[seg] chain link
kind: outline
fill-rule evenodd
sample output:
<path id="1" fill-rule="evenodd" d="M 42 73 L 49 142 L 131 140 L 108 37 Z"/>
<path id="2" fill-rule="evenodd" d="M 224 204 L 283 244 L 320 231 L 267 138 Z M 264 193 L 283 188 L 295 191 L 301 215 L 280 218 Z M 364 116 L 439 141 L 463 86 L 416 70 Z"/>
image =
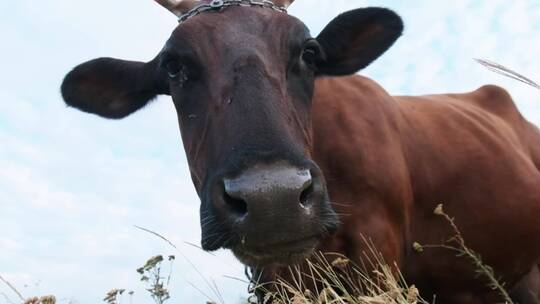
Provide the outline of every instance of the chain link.
<path id="1" fill-rule="evenodd" d="M 178 23 L 182 23 L 186 21 L 190 18 L 200 14 L 204 12 L 214 10 L 214 11 L 221 10 L 228 7 L 235 6 L 256 6 L 268 8 L 275 10 L 280 12 L 287 13 L 286 8 L 279 6 L 268 0 L 212 0 L 209 4 L 202 4 L 194 8 L 188 12 L 179 17 Z"/>

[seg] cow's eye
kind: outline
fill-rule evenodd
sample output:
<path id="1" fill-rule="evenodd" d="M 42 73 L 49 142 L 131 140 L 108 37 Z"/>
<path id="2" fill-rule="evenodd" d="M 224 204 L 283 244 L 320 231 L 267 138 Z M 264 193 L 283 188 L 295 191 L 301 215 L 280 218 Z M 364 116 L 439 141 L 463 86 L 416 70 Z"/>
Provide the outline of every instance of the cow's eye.
<path id="1" fill-rule="evenodd" d="M 186 65 L 181 62 L 177 60 L 170 60 L 165 63 L 164 66 L 168 74 L 169 78 L 173 81 L 177 82 L 183 87 L 191 77 L 190 76 L 189 71 Z"/>
<path id="2" fill-rule="evenodd" d="M 170 60 L 165 64 L 165 68 L 167 71 L 169 77 L 173 79 L 176 78 L 178 78 L 182 72 L 182 66 L 178 61 L 174 60 Z"/>
<path id="3" fill-rule="evenodd" d="M 302 53 L 302 59 L 307 65 L 311 67 L 315 67 L 317 62 L 322 58 L 322 53 L 321 48 L 319 44 L 316 40 L 312 39 L 306 42 Z"/>

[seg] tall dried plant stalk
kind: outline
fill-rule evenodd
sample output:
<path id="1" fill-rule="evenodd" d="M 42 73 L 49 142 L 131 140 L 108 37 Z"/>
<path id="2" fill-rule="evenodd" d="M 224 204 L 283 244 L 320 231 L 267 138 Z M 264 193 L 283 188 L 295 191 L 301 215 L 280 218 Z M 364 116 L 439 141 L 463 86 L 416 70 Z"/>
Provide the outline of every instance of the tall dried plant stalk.
<path id="1" fill-rule="evenodd" d="M 494 269 L 490 266 L 484 263 L 480 255 L 469 247 L 468 246 L 465 241 L 460 230 L 456 224 L 454 218 L 450 217 L 444 210 L 442 204 L 439 204 L 434 211 L 435 215 L 443 217 L 450 225 L 453 231 L 454 235 L 443 244 L 437 245 L 422 245 L 416 242 L 412 245 L 417 252 L 423 252 L 424 249 L 429 248 L 440 248 L 449 250 L 455 252 L 457 257 L 465 257 L 472 263 L 475 268 L 477 274 L 487 279 L 487 285 L 492 289 L 497 291 L 504 300 L 506 304 L 514 304 L 503 283 L 501 278 L 496 276 Z"/>
<path id="2" fill-rule="evenodd" d="M 513 79 L 521 82 L 531 86 L 537 89 L 540 89 L 540 85 L 532 80 L 502 65 L 489 60 L 481 59 L 474 59 L 476 61 L 490 70 L 494 72 Z"/>
<path id="3" fill-rule="evenodd" d="M 13 291 L 17 296 L 20 300 L 24 302 L 25 300 L 21 293 L 8 281 L 5 279 L 0 275 L 0 281 L 1 281 Z"/>

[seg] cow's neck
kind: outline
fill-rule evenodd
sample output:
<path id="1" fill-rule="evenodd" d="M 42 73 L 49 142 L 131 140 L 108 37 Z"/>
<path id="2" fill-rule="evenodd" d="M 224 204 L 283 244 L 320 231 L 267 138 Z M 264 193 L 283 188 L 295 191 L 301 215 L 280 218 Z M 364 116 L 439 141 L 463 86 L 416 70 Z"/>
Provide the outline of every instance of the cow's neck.
<path id="1" fill-rule="evenodd" d="M 332 244 L 330 250 L 335 250 L 350 256 L 358 256 L 359 252 L 344 252 L 345 248 L 362 248 L 362 233 L 369 234 L 388 260 L 400 263 L 406 253 L 402 252 L 403 244 L 408 237 L 407 224 L 409 220 L 407 215 L 412 202 L 412 193 L 407 165 L 405 161 L 400 138 L 402 118 L 395 100 L 383 89 L 370 79 L 359 76 L 338 78 L 325 78 L 317 80 L 314 99 L 313 118 L 313 158 L 322 169 L 326 179 L 331 200 L 339 213 L 344 215 L 341 220 L 346 228 L 331 241 L 324 243 Z M 369 231 L 370 227 L 378 227 L 377 231 Z M 355 246 L 351 246 L 350 242 L 356 242 Z"/>

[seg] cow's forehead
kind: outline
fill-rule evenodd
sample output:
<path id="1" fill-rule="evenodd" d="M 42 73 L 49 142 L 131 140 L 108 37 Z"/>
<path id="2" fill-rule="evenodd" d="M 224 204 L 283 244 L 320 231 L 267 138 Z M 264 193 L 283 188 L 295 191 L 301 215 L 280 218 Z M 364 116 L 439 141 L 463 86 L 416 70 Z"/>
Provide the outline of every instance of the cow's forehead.
<path id="1" fill-rule="evenodd" d="M 186 45 L 195 48 L 203 48 L 208 45 L 214 47 L 238 48 L 247 47 L 256 48 L 262 44 L 268 45 L 268 43 L 277 44 L 281 44 L 285 43 L 290 39 L 297 39 L 302 40 L 309 36 L 309 31 L 305 25 L 298 19 L 290 15 L 265 8 L 253 7 L 232 7 L 220 12 L 206 12 L 194 17 L 183 23 L 178 25 L 171 36 L 170 43 L 176 46 Z"/>

